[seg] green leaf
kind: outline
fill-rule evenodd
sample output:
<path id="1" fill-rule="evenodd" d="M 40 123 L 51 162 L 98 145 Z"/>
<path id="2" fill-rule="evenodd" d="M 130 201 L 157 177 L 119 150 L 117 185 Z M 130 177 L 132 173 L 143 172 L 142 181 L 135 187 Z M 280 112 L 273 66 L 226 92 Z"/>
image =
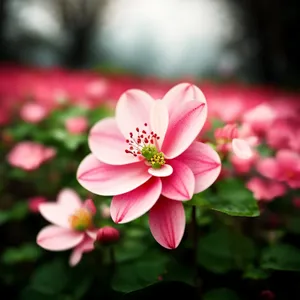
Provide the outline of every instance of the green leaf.
<path id="1" fill-rule="evenodd" d="M 165 281 L 178 281 L 186 283 L 192 285 L 194 285 L 195 272 L 195 268 L 185 265 L 174 260 L 171 260 L 166 266 L 166 270 L 162 278 Z"/>
<path id="2" fill-rule="evenodd" d="M 219 211 L 226 214 L 233 216 L 237 216 L 252 217 L 259 216 L 259 210 L 257 202 L 254 198 L 252 193 L 245 187 L 243 182 L 237 179 L 228 179 L 222 181 L 215 184 L 216 192 L 212 193 L 211 189 L 201 193 L 195 195 L 191 201 L 186 201 L 186 205 L 194 205 L 202 207 L 206 207 L 213 210 Z"/>
<path id="3" fill-rule="evenodd" d="M 29 210 L 28 209 L 28 205 L 26 201 L 20 201 L 15 204 L 11 210 L 10 215 L 10 219 L 13 220 L 21 220 L 25 218 L 28 214 Z"/>
<path id="4" fill-rule="evenodd" d="M 249 266 L 245 271 L 243 275 L 243 277 L 248 279 L 257 280 L 267 279 L 270 275 L 270 273 L 266 270 L 260 269 L 262 268 L 257 268 L 253 266 Z"/>
<path id="5" fill-rule="evenodd" d="M 1 259 L 4 264 L 10 265 L 22 262 L 28 262 L 37 260 L 40 256 L 42 252 L 41 251 L 41 250 L 37 245 L 33 244 L 25 244 L 20 247 L 16 248 L 7 248 L 2 255 Z"/>
<path id="6" fill-rule="evenodd" d="M 0 211 L 0 225 L 1 225 L 10 221 L 18 221 L 23 219 L 27 216 L 28 212 L 28 206 L 27 202 L 19 201 L 20 202 L 16 202 L 12 208 L 5 210 Z"/>
<path id="7" fill-rule="evenodd" d="M 139 257 L 144 253 L 146 252 L 148 244 L 143 242 L 140 238 L 128 238 L 125 236 L 124 240 L 117 245 L 119 246 L 115 248 L 115 258 L 118 263 L 123 262 L 134 259 Z"/>
<path id="8" fill-rule="evenodd" d="M 106 117 L 112 116 L 114 115 L 114 111 L 110 108 L 106 106 L 103 106 L 96 108 L 90 111 L 89 114 L 89 118 L 90 124 L 93 124 L 102 119 Z"/>
<path id="9" fill-rule="evenodd" d="M 296 234 L 300 234 L 300 217 L 294 216 L 289 216 L 287 220 L 286 227 L 287 230 L 292 233 Z"/>
<path id="10" fill-rule="evenodd" d="M 260 156 L 265 157 L 269 157 L 274 155 L 274 150 L 273 150 L 265 144 L 261 144 L 259 145 L 258 145 L 257 149 L 260 155 Z"/>
<path id="11" fill-rule="evenodd" d="M 167 295 L 167 299 L 187 299 L 192 300 L 200 298 L 196 297 L 195 288 L 189 285 L 182 282 L 178 282 L 176 281 L 172 282 L 168 281 L 162 281 L 136 291 L 128 293 L 121 297 L 122 300 L 151 300 L 159 298 L 163 298 L 163 296 Z"/>
<path id="12" fill-rule="evenodd" d="M 215 289 L 208 292 L 204 295 L 203 300 L 238 300 L 240 299 L 236 293 L 232 290 L 225 288 L 218 288 L 220 289 Z"/>
<path id="13" fill-rule="evenodd" d="M 157 282 L 159 277 L 165 270 L 166 261 L 166 257 L 160 253 L 150 253 L 142 260 L 137 260 L 130 263 L 126 263 L 117 265 L 115 274 L 112 281 L 112 288 L 117 291 L 122 292 L 129 292 L 137 290 L 145 287 Z"/>
<path id="14" fill-rule="evenodd" d="M 21 293 L 20 298 L 20 300 L 63 300 L 59 297 L 56 296 L 58 295 L 52 296 L 54 295 L 45 294 L 34 289 L 30 287 L 26 287 Z"/>
<path id="15" fill-rule="evenodd" d="M 0 225 L 1 225 L 7 222 L 8 220 L 9 222 L 10 216 L 10 210 L 2 210 L 4 211 L 0 211 Z"/>
<path id="16" fill-rule="evenodd" d="M 287 244 L 278 244 L 269 247 L 263 250 L 261 258 L 261 267 L 264 269 L 280 270 L 291 271 L 300 271 L 300 249 Z"/>
<path id="17" fill-rule="evenodd" d="M 222 228 L 205 236 L 199 241 L 197 257 L 198 262 L 208 270 L 215 273 L 225 273 L 231 270 L 237 269 L 242 270 L 254 260 L 256 252 L 253 241 L 239 233 L 238 233 L 226 228 Z"/>
<path id="18" fill-rule="evenodd" d="M 66 266 L 64 264 L 61 260 L 55 260 L 43 265 L 36 270 L 31 281 L 31 287 L 35 290 L 40 292 L 44 294 L 57 294 L 62 291 L 66 284 L 68 279 Z"/>

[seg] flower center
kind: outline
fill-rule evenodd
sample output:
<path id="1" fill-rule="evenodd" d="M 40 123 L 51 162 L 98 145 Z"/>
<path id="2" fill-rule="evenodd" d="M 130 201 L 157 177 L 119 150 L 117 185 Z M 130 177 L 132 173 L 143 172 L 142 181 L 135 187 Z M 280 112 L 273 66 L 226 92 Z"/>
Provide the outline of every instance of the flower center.
<path id="1" fill-rule="evenodd" d="M 92 215 L 88 209 L 84 208 L 79 208 L 81 209 L 76 210 L 74 214 L 69 217 L 69 222 L 71 226 L 72 229 L 79 231 L 84 231 L 92 227 Z"/>
<path id="2" fill-rule="evenodd" d="M 141 131 L 137 126 L 135 134 L 131 132 L 129 133 L 130 138 L 126 140 L 127 145 L 128 143 L 129 148 L 125 150 L 125 152 L 132 155 L 136 157 L 141 156 L 139 157 L 144 157 L 147 161 L 154 169 L 158 169 L 165 164 L 165 159 L 163 153 L 158 151 L 157 146 L 157 141 L 161 138 L 157 134 L 152 131 L 150 133 L 146 130 L 147 128 L 147 122 L 144 125 L 145 128 Z"/>

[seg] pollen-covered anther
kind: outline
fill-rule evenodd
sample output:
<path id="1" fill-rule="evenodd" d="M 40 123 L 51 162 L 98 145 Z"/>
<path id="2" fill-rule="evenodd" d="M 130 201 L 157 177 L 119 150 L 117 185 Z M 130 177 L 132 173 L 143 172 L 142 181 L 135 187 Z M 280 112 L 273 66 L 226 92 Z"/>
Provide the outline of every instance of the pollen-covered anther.
<path id="1" fill-rule="evenodd" d="M 151 132 L 147 131 L 147 128 L 148 124 L 144 122 L 144 128 L 142 129 L 141 130 L 138 126 L 136 129 L 136 133 L 130 132 L 129 135 L 129 139 L 126 139 L 126 143 L 128 144 L 128 148 L 124 151 L 127 153 L 131 154 L 136 157 L 136 156 L 143 155 L 142 150 L 146 147 L 151 147 L 151 146 L 155 147 L 156 143 L 156 141 L 160 139 L 160 138 L 157 134 L 152 131 Z"/>
<path id="2" fill-rule="evenodd" d="M 74 214 L 69 217 L 69 222 L 72 229 L 79 231 L 84 231 L 93 226 L 93 218 L 91 213 L 88 209 L 84 208 L 79 208 L 81 209 L 76 210 Z"/>

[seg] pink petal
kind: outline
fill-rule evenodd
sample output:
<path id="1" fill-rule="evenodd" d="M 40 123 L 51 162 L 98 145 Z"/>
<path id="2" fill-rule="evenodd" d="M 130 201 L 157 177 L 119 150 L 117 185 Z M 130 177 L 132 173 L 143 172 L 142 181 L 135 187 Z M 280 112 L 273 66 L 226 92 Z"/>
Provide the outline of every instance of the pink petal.
<path id="1" fill-rule="evenodd" d="M 207 111 L 204 103 L 197 101 L 189 101 L 180 105 L 173 114 L 169 121 L 169 125 L 162 148 L 162 152 L 164 153 L 166 158 L 170 159 L 176 157 L 188 148 L 198 135 L 206 119 Z"/>
<path id="2" fill-rule="evenodd" d="M 185 227 L 185 214 L 182 202 L 180 202 L 161 197 L 153 207 L 150 211 L 149 216 L 149 223 L 151 232 L 156 241 L 162 246 L 168 249 L 172 249 L 177 248 L 183 236 Z"/>
<path id="3" fill-rule="evenodd" d="M 206 100 L 204 95 L 198 87 L 189 83 L 182 83 L 177 85 L 170 89 L 162 99 L 166 104 L 168 107 L 170 117 L 179 105 L 180 106 L 182 103 L 186 103 L 186 102 L 195 100 L 206 104 Z"/>
<path id="4" fill-rule="evenodd" d="M 115 118 L 107 118 L 100 121 L 93 126 L 90 132 L 89 137 L 89 146 L 93 154 L 101 161 L 108 164 L 115 165 L 120 165 L 132 163 L 138 161 L 138 159 L 132 155 L 124 152 L 128 147 L 126 140 L 118 128 Z"/>
<path id="5" fill-rule="evenodd" d="M 292 170 L 295 166 L 299 165 L 300 158 L 298 153 L 287 149 L 282 149 L 278 151 L 276 155 L 276 159 L 282 168 L 288 169 Z"/>
<path id="6" fill-rule="evenodd" d="M 94 229 L 86 231 L 86 233 L 91 239 L 96 240 L 97 234 L 97 233 L 99 229 Z"/>
<path id="7" fill-rule="evenodd" d="M 274 158 L 263 158 L 265 159 L 261 159 L 257 164 L 257 171 L 264 176 L 271 179 L 278 179 L 276 178 L 280 176 L 280 169 L 278 165 L 278 164 Z"/>
<path id="8" fill-rule="evenodd" d="M 119 129 L 122 133 L 125 138 L 129 138 L 129 133 L 135 131 L 137 127 L 142 128 L 146 122 L 148 125 L 150 122 L 150 113 L 151 107 L 154 101 L 150 95 L 143 91 L 135 89 L 131 89 L 122 94 L 117 104 L 116 109 L 116 119 Z"/>
<path id="9" fill-rule="evenodd" d="M 131 221 L 139 217 L 144 214 L 151 209 L 156 202 L 159 197 L 161 193 L 162 186 L 160 178 L 153 177 L 142 185 L 136 189 L 130 192 L 120 195 L 113 197 L 110 208 L 111 216 L 115 223 L 126 223 Z"/>
<path id="10" fill-rule="evenodd" d="M 164 138 L 168 128 L 169 118 L 168 111 L 167 107 L 163 101 L 159 100 L 156 100 L 152 105 L 150 114 L 150 118 L 151 128 L 153 132 L 157 134 L 159 138 L 157 142 L 158 149 L 161 149 L 161 146 L 163 143 Z"/>
<path id="11" fill-rule="evenodd" d="M 66 209 L 67 210 L 71 212 L 71 213 L 82 206 L 82 202 L 77 193 L 73 190 L 69 188 L 64 188 L 66 189 L 61 190 L 57 198 L 57 203 L 65 207 Z"/>
<path id="12" fill-rule="evenodd" d="M 149 174 L 150 174 L 157 177 L 165 177 L 169 176 L 173 173 L 173 169 L 171 165 L 165 164 L 159 169 L 149 168 L 148 170 Z"/>
<path id="13" fill-rule="evenodd" d="M 48 250 L 55 251 L 60 251 L 70 249 L 76 246 L 82 241 L 84 237 L 84 233 L 78 232 L 52 225 L 43 228 L 39 233 L 37 237 L 37 244 L 41 247 Z"/>
<path id="14" fill-rule="evenodd" d="M 108 165 L 99 161 L 93 154 L 89 154 L 81 163 L 77 171 L 77 177 L 80 184 L 86 189 L 95 194 L 106 196 L 123 194 L 136 188 L 146 182 L 151 176 L 148 172 L 148 167 L 142 162 L 119 166 Z"/>
<path id="15" fill-rule="evenodd" d="M 89 252 L 93 250 L 94 248 L 94 241 L 91 239 L 87 237 L 85 237 L 85 238 L 79 245 L 75 247 L 71 254 L 69 262 L 70 266 L 72 266 L 72 267 L 78 264 L 80 261 L 84 252 Z"/>
<path id="16" fill-rule="evenodd" d="M 181 200 L 179 201 L 189 200 L 192 198 L 195 188 L 195 178 L 193 173 L 191 169 L 185 164 L 177 160 L 173 160 L 169 162 L 173 168 L 173 172 L 169 177 L 161 178 L 162 182 L 162 195 L 173 200 Z"/>
<path id="17" fill-rule="evenodd" d="M 66 228 L 70 228 L 69 219 L 70 215 L 76 210 L 71 210 L 67 207 L 60 204 L 54 203 L 43 203 L 39 205 L 39 210 L 42 216 L 48 221 L 58 226 Z"/>
<path id="18" fill-rule="evenodd" d="M 232 147 L 233 153 L 237 156 L 242 159 L 250 159 L 253 154 L 251 149 L 249 145 L 246 141 L 242 139 L 234 138 L 232 141 Z"/>
<path id="19" fill-rule="evenodd" d="M 221 170 L 221 163 L 220 158 L 216 151 L 212 149 L 209 145 L 199 142 L 193 142 L 191 146 L 182 154 L 177 158 L 182 162 L 188 166 L 192 171 L 195 177 L 195 188 L 194 193 L 199 193 L 206 189 L 213 184 L 219 175 Z"/>

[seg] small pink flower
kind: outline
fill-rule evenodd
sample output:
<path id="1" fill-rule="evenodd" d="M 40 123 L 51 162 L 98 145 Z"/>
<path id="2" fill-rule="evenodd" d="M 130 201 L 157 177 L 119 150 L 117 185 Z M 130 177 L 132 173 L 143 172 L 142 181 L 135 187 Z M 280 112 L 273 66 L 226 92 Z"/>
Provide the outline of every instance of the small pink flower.
<path id="1" fill-rule="evenodd" d="M 102 244 L 109 245 L 107 244 L 112 244 L 119 240 L 120 236 L 120 235 L 119 231 L 115 228 L 110 226 L 107 226 L 103 227 L 98 230 L 96 240 Z"/>
<path id="2" fill-rule="evenodd" d="M 39 208 L 40 212 L 45 219 L 53 224 L 45 227 L 37 234 L 37 244 L 42 248 L 53 251 L 60 251 L 74 248 L 70 258 L 70 265 L 74 266 L 79 262 L 84 252 L 92 251 L 94 247 L 93 244 L 96 238 L 97 228 L 96 230 L 93 224 L 93 217 L 96 211 L 96 209 L 92 200 L 86 200 L 83 204 L 77 194 L 72 189 L 65 189 L 60 192 L 56 203 L 45 203 L 40 205 Z"/>
<path id="3" fill-rule="evenodd" d="M 46 117 L 47 113 L 45 107 L 37 103 L 27 103 L 23 105 L 20 111 L 20 115 L 23 120 L 30 123 L 37 123 L 41 121 Z"/>
<path id="4" fill-rule="evenodd" d="M 288 184 L 292 188 L 300 188 L 300 158 L 299 154 L 290 150 L 279 150 L 276 155 L 276 157 L 272 157 L 261 159 L 257 164 L 257 170 L 264 176 L 268 178 L 284 182 Z"/>
<path id="5" fill-rule="evenodd" d="M 88 126 L 88 122 L 86 118 L 84 117 L 74 117 L 66 120 L 65 125 L 68 132 L 72 134 L 79 134 L 83 133 L 87 130 Z"/>
<path id="6" fill-rule="evenodd" d="M 29 210 L 33 213 L 38 213 L 39 211 L 39 207 L 42 203 L 46 203 L 47 201 L 47 199 L 45 197 L 41 196 L 35 196 L 37 197 L 33 197 L 29 199 L 28 200 L 28 204 Z"/>
<path id="7" fill-rule="evenodd" d="M 247 185 L 246 185 L 249 190 L 253 192 L 254 196 L 255 199 L 260 200 L 268 201 L 272 201 L 274 198 L 279 197 L 284 195 L 286 191 L 286 187 L 284 184 L 274 181 L 266 179 L 263 179 L 259 177 L 253 177 L 248 181 Z"/>
<path id="8" fill-rule="evenodd" d="M 228 124 L 221 128 L 216 129 L 215 134 L 215 138 L 217 142 L 217 149 L 221 152 L 227 152 L 231 149 L 235 155 L 242 159 L 249 159 L 252 155 L 252 151 L 248 143 L 244 140 L 239 138 L 239 134 L 238 129 L 236 124 Z"/>
<path id="9" fill-rule="evenodd" d="M 110 208 L 111 216 L 115 223 L 124 223 L 134 220 L 150 210 L 150 225 L 151 231 L 157 241 L 166 248 L 176 248 L 182 238 L 185 226 L 185 219 L 182 201 L 190 200 L 194 193 L 198 193 L 208 188 L 217 178 L 220 172 L 221 165 L 219 156 L 210 146 L 195 140 L 203 126 L 207 116 L 207 109 L 206 100 L 203 94 L 196 86 L 182 83 L 174 87 L 160 100 L 155 100 L 148 94 L 140 90 L 129 90 L 121 96 L 116 107 L 116 117 L 103 119 L 94 125 L 89 136 L 89 146 L 92 152 L 81 163 L 78 169 L 77 176 L 79 183 L 88 190 L 96 194 L 113 197 Z"/>
<path id="10" fill-rule="evenodd" d="M 230 157 L 230 161 L 231 161 L 233 168 L 234 166 L 234 171 L 239 174 L 244 174 L 249 173 L 252 167 L 253 167 L 259 156 L 258 156 L 257 152 L 253 152 L 253 154 L 250 158 L 246 159 L 239 158 L 238 156 L 234 155 Z"/>
<path id="11" fill-rule="evenodd" d="M 29 141 L 25 141 L 17 144 L 9 153 L 7 158 L 9 163 L 13 166 L 29 171 L 39 168 L 41 164 L 54 157 L 56 153 L 54 148 L 44 146 L 44 145 Z"/>
<path id="12" fill-rule="evenodd" d="M 292 125 L 287 120 L 283 120 L 279 119 L 280 120 L 275 120 L 273 124 L 271 129 L 266 132 L 266 141 L 268 145 L 269 146 L 275 149 L 278 149 L 287 148 L 292 140 L 296 142 L 296 144 L 299 139 L 291 139 L 292 133 Z"/>
<path id="13" fill-rule="evenodd" d="M 250 125 L 254 132 L 258 134 L 262 134 L 266 133 L 268 129 L 269 129 L 276 117 L 276 112 L 272 107 L 272 106 L 266 103 L 262 103 L 250 110 L 244 115 L 243 120 L 246 124 Z"/>

